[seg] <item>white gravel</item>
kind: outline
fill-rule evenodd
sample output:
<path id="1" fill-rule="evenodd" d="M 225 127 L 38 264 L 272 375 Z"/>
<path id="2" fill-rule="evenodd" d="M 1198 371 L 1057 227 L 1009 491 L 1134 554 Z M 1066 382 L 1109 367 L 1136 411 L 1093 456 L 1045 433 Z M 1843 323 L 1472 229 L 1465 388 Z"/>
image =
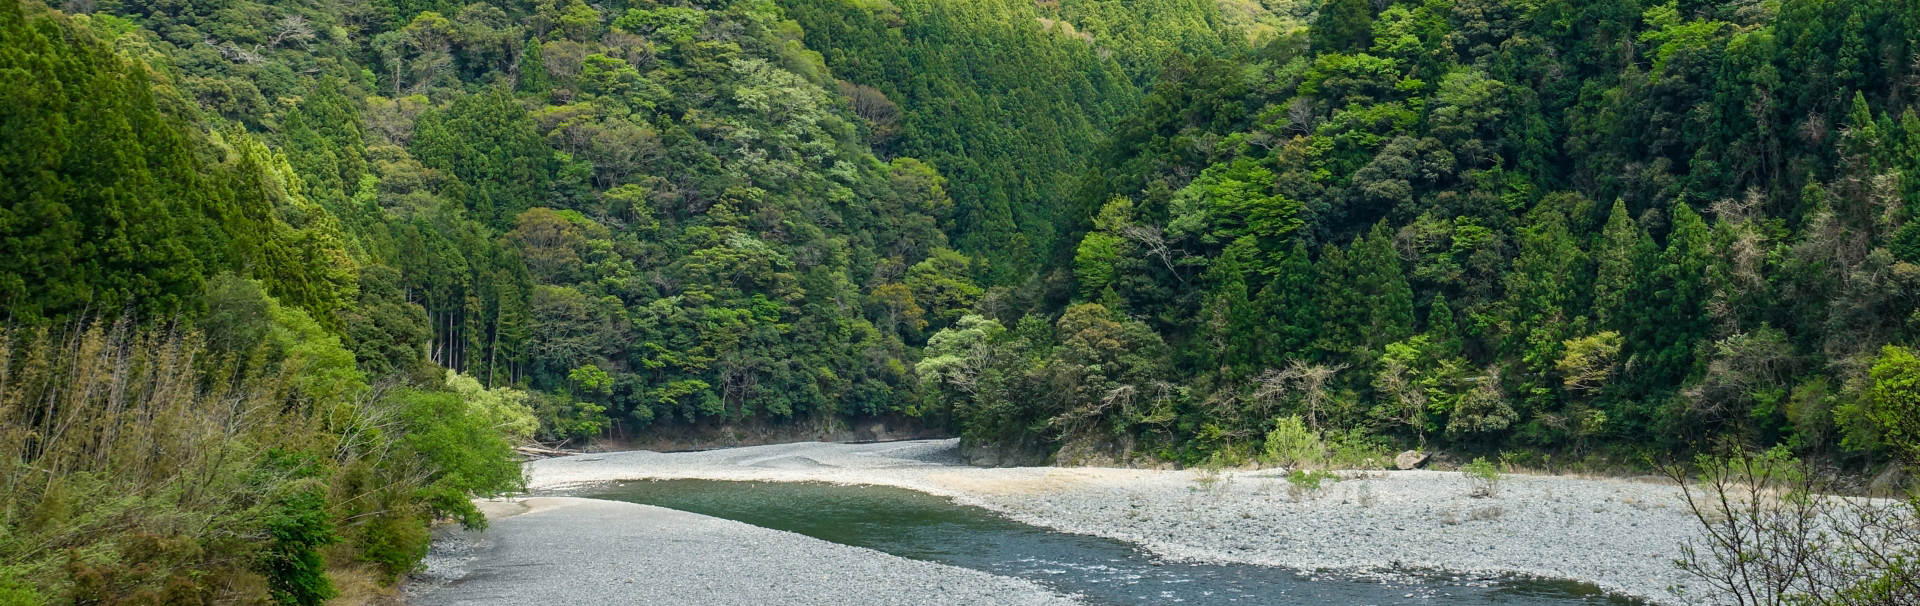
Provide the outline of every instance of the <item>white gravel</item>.
<path id="1" fill-rule="evenodd" d="M 1294 501 L 1276 471 L 1229 472 L 1229 480 L 1204 489 L 1195 472 L 1096 468 L 977 468 L 958 465 L 956 439 L 872 444 L 801 443 L 684 453 L 629 452 L 588 454 L 531 463 L 532 490 L 545 491 L 616 480 L 688 478 L 891 485 L 954 498 L 957 502 L 985 507 L 1030 524 L 1133 542 L 1168 558 L 1327 570 L 1368 571 L 1398 567 L 1429 568 L 1481 573 L 1514 573 L 1591 582 L 1602 588 L 1659 603 L 1681 603 L 1670 590 L 1691 580 L 1672 566 L 1681 542 L 1697 532 L 1676 486 L 1626 480 L 1512 475 L 1493 498 L 1473 498 L 1467 480 L 1455 472 L 1415 471 L 1348 473 L 1349 479 L 1328 483 L 1320 496 Z"/>
<path id="2" fill-rule="evenodd" d="M 410 586 L 406 602 L 414 606 L 458 606 L 488 604 L 624 604 L 724 606 L 916 606 L 935 603 L 974 606 L 1070 606 L 1076 602 L 1029 581 L 896 556 L 717 518 L 644 505 L 589 499 L 539 497 L 521 500 L 484 502 L 492 527 L 484 533 L 452 532 L 436 541 L 436 555 L 428 563 L 430 581 Z"/>

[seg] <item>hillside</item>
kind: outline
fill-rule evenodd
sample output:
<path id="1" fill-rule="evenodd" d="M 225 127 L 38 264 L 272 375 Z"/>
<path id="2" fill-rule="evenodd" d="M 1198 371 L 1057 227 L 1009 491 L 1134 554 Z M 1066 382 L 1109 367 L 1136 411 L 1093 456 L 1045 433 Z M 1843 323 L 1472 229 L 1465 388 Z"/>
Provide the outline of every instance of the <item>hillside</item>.
<path id="1" fill-rule="evenodd" d="M 1920 459 L 1920 228 L 1919 5 L 1912 1 L 1106 0 L 545 0 L 507 3 L 73 0 L 51 8 L 32 0 L 0 8 L 0 295 L 8 325 L 0 360 L 0 439 L 17 457 L 0 481 L 8 516 L 0 549 L 0 590 L 82 602 L 85 593 L 185 592 L 205 600 L 315 604 L 352 577 L 378 587 L 413 568 L 433 519 L 481 523 L 465 498 L 516 489 L 515 444 L 579 446 L 667 435 L 725 437 L 746 429 L 816 434 L 875 421 L 961 436 L 967 452 L 1002 462 L 1375 465 L 1409 447 L 1532 467 L 1601 470 L 1735 450 L 1779 449 L 1855 474 Z M 231 453 L 172 465 L 141 452 Z M 245 487 L 208 498 L 210 484 Z"/>

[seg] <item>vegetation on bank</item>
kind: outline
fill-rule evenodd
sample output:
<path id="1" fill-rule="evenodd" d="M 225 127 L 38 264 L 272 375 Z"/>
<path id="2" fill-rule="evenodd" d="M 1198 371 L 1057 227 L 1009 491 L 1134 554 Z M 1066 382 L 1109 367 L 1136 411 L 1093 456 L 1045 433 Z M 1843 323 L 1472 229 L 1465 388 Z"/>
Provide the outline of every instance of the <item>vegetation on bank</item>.
<path id="1" fill-rule="evenodd" d="M 913 415 L 977 443 L 1101 449 L 1187 463 L 1362 461 L 1413 446 L 1546 466 L 1783 446 L 1799 455 L 1869 472 L 1913 457 L 1920 291 L 1920 127 L 1913 92 L 1920 10 L 1911 0 L 1654 1 L 927 0 L 536 0 L 499 3 L 73 0 L 0 6 L 0 302 L 8 319 L 7 385 L 16 461 L 0 555 L 9 588 L 63 600 L 100 588 L 310 603 L 326 593 L 319 567 L 368 566 L 389 577 L 410 568 L 435 517 L 477 522 L 465 499 L 516 485 L 508 444 L 744 424 L 832 424 L 881 415 Z M 135 443 L 220 455 L 141 458 Z M 121 433 L 125 418 L 169 419 Z"/>
<path id="2" fill-rule="evenodd" d="M 531 414 L 506 389 L 487 391 L 456 374 L 440 389 L 368 384 L 347 350 L 304 312 L 279 305 L 249 281 L 217 278 L 212 304 L 236 313 L 193 327 L 172 323 L 141 327 L 131 322 L 86 321 L 66 330 L 15 326 L 0 339 L 0 428 L 7 463 L 0 470 L 0 499 L 7 533 L 0 535 L 0 593 L 6 603 L 267 603 L 316 605 L 336 596 L 335 575 L 349 574 L 392 582 L 415 568 L 429 545 L 429 525 L 447 518 L 475 528 L 486 524 L 469 499 L 521 489 L 523 477 L 504 428 L 532 428 Z"/>

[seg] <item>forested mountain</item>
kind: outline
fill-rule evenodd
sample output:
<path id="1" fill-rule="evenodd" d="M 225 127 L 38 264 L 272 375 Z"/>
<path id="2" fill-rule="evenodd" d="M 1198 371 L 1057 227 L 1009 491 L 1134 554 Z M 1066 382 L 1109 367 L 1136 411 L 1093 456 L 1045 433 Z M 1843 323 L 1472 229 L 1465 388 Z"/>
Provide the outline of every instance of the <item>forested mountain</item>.
<path id="1" fill-rule="evenodd" d="M 1914 338 L 1918 226 L 1907 220 L 1920 195 L 1920 129 L 1912 96 L 1920 50 L 1904 37 L 1920 17 L 1913 3 L 1428 2 L 1375 5 L 1337 0 L 1321 5 L 1304 35 L 1280 35 L 1251 58 L 1176 57 L 1102 152 L 1080 198 L 1099 202 L 1074 255 L 1075 297 L 1145 342 L 1164 341 L 1170 353 L 1127 360 L 1143 347 L 1118 339 L 1111 358 L 1068 378 L 1086 391 L 1014 413 L 1013 426 L 1095 424 L 1125 435 L 1163 435 L 1164 455 L 1250 457 L 1280 415 L 1303 415 L 1309 430 L 1472 448 L 1668 452 L 1729 441 L 1873 458 L 1885 448 L 1882 420 L 1895 416 L 1869 376 L 1885 346 Z"/>
<path id="2" fill-rule="evenodd" d="M 1920 46 L 1920 6 L 1911 1 L 1352 0 L 533 0 L 495 3 L 397 0 L 70 0 L 61 6 L 8 2 L 0 15 L 0 296 L 10 323 L 4 386 L 15 452 L 0 591 L 187 590 L 214 600 L 314 603 L 328 593 L 319 566 L 392 578 L 418 559 L 427 518 L 472 516 L 464 495 L 512 489 L 508 441 L 586 442 L 658 431 L 719 432 L 743 426 L 825 428 L 880 416 L 952 431 L 980 450 L 1222 463 L 1332 458 L 1354 465 L 1406 446 L 1614 462 L 1727 447 L 1780 445 L 1860 470 L 1915 453 L 1913 340 L 1920 335 Z M 191 417 L 222 432 L 139 438 L 184 446 L 222 434 L 238 455 L 183 472 L 133 455 L 133 442 L 46 439 L 58 427 L 111 427 L 178 401 L 229 401 L 243 391 L 274 418 Z M 171 551 L 73 538 L 140 505 L 78 506 L 83 494 L 137 494 L 242 530 L 224 534 L 148 516 L 128 527 L 198 546 Z M 167 487 L 189 471 L 253 487 L 230 499 L 181 499 Z M 173 368 L 192 385 L 155 383 L 96 375 L 124 358 L 129 368 Z M 97 381 L 131 387 L 63 402 L 59 385 Z M 44 565 L 39 555 L 67 548 L 81 564 Z M 65 476 L 26 473 L 57 460 Z"/>

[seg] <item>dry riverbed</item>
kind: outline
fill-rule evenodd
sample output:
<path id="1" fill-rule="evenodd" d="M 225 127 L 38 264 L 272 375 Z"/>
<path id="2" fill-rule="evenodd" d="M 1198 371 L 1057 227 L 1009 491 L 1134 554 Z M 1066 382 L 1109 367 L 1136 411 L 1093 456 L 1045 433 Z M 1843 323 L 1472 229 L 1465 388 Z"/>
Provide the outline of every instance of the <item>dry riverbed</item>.
<path id="1" fill-rule="evenodd" d="M 915 606 L 937 604 L 980 606 L 1072 606 L 1074 601 L 1029 581 L 911 559 L 712 517 L 644 505 L 591 499 L 539 497 L 484 503 L 492 527 L 483 533 L 443 529 L 422 573 L 407 588 L 407 603 L 416 606 L 451 606 L 517 604 L 698 604 L 702 606 Z"/>
<path id="2" fill-rule="evenodd" d="M 1690 581 L 1671 566 L 1681 542 L 1697 533 L 1676 486 L 1645 482 L 1544 476 L 1512 476 L 1492 498 L 1472 498 L 1469 483 L 1457 473 L 1426 471 L 1349 473 L 1347 479 L 1328 483 L 1320 493 L 1295 500 L 1275 471 L 1229 472 L 1219 481 L 1205 486 L 1194 472 L 1091 468 L 974 468 L 959 465 L 955 439 L 871 444 L 802 443 L 683 453 L 631 452 L 588 454 L 531 463 L 532 490 L 548 494 L 571 487 L 618 480 L 693 479 L 820 482 L 889 485 L 952 497 L 956 502 L 989 508 L 1031 525 L 1134 542 L 1168 558 L 1330 570 L 1366 571 L 1400 567 L 1444 569 L 1467 572 L 1508 572 L 1592 582 L 1602 588 L 1663 603 L 1679 602 L 1669 590 Z"/>

